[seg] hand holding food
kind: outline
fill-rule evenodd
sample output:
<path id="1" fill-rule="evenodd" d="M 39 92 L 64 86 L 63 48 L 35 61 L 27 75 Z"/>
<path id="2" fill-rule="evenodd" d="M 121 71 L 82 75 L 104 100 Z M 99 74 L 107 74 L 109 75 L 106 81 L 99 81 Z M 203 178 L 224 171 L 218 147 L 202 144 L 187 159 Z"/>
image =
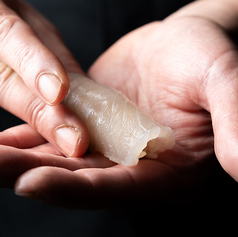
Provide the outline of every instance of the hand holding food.
<path id="1" fill-rule="evenodd" d="M 149 206 L 153 208 L 168 199 L 173 203 L 179 200 L 193 199 L 195 196 L 188 196 L 190 189 L 195 189 L 197 184 L 201 184 L 211 172 L 211 167 L 216 158 L 214 154 L 214 150 L 219 161 L 223 167 L 234 179 L 238 180 L 237 172 L 238 162 L 237 156 L 238 146 L 237 134 L 238 100 L 237 92 L 238 58 L 237 47 L 229 36 L 232 31 L 238 28 L 237 22 L 238 8 L 237 1 L 229 0 L 196 1 L 180 10 L 161 22 L 155 22 L 144 26 L 130 33 L 122 38 L 106 51 L 92 66 L 88 73 L 88 77 L 100 84 L 107 85 L 120 91 L 124 94 L 143 111 L 165 126 L 173 129 L 176 140 L 176 144 L 173 148 L 158 154 L 157 159 L 143 158 L 134 166 L 126 166 L 114 163 L 100 154 L 88 154 L 79 158 L 69 158 L 65 159 L 59 155 L 52 145 L 43 142 L 41 136 L 27 127 L 24 133 L 18 133 L 20 128 L 11 129 L 17 141 L 25 134 L 24 146 L 29 142 L 29 136 L 38 142 L 31 145 L 30 153 L 16 149 L 12 149 L 11 158 L 6 156 L 0 160 L 0 173 L 3 180 L 13 183 L 16 179 L 15 190 L 18 195 L 36 199 L 56 205 L 74 208 L 98 208 L 142 206 Z M 25 168 L 21 170 L 15 168 L 14 163 L 21 161 Z M 1 136 L 4 142 L 10 137 L 9 133 L 4 132 Z M 4 167 L 12 167 L 12 173 L 4 173 Z M 45 153 L 47 147 L 48 154 L 39 152 L 43 145 Z M 5 155 L 10 147 L 4 147 Z M 142 149 L 139 156 L 144 154 Z M 76 103 L 72 102 L 73 108 Z M 100 115 L 96 121 L 100 120 Z"/>
<path id="2" fill-rule="evenodd" d="M 88 143 L 88 133 L 86 128 L 77 116 L 60 103 L 67 94 L 69 87 L 69 80 L 67 71 L 83 73 L 80 67 L 66 47 L 54 26 L 32 7 L 25 2 L 14 0 L 11 1 L 0 1 L 0 101 L 0 106 L 28 123 L 48 141 L 60 150 L 64 154 L 68 156 L 80 156 L 84 154 L 87 149 Z M 54 115 L 54 120 L 51 119 Z"/>

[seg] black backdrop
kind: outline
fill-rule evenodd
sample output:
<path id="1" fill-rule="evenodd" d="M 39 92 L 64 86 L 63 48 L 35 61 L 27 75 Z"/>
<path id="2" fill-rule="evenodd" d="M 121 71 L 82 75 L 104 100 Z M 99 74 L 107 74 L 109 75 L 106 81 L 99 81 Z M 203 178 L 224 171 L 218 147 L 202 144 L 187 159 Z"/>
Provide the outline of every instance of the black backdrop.
<path id="1" fill-rule="evenodd" d="M 138 236 L 142 235 L 151 236 L 190 233 L 202 233 L 211 234 L 223 227 L 227 230 L 234 231 L 231 219 L 235 219 L 238 208 L 238 186 L 221 168 L 218 163 L 213 173 L 206 183 L 203 191 L 197 201 L 182 205 L 164 204 L 158 210 L 136 211 L 97 211 L 65 210 L 34 201 L 25 199 L 15 196 L 12 190 L 0 190 L 0 236 L 60 236 Z M 143 1 L 129 0 L 30 0 L 30 2 L 58 27 L 67 45 L 85 71 L 101 53 L 120 37 L 131 30 L 153 20 L 160 20 L 190 1 L 183 0 L 147 0 Z M 0 126 L 1 131 L 14 125 L 21 123 L 21 121 L 0 108 L 1 121 Z"/>

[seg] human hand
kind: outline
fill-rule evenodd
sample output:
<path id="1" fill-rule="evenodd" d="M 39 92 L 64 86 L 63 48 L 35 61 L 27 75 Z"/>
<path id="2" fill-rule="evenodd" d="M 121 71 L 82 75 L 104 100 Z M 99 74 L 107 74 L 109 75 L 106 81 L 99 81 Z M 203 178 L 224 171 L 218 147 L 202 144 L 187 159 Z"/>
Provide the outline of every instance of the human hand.
<path id="1" fill-rule="evenodd" d="M 80 67 L 62 42 L 62 40 L 54 26 L 50 23 L 34 9 L 24 2 L 16 0 L 0 1 L 0 101 L 0 106 L 24 120 L 42 135 L 46 139 L 63 153 L 68 156 L 80 156 L 84 154 L 88 145 L 88 133 L 86 127 L 75 114 L 60 103 L 67 94 L 69 87 L 69 80 L 67 72 L 74 72 L 83 73 Z"/>
<path id="2" fill-rule="evenodd" d="M 162 22 L 151 23 L 132 32 L 121 39 L 100 57 L 90 69 L 89 74 L 94 80 L 121 90 L 142 109 L 149 113 L 162 124 L 172 127 L 176 136 L 176 145 L 173 149 L 162 154 L 156 160 L 142 159 L 136 167 L 127 167 L 113 164 L 102 157 L 95 157 L 89 156 L 84 158 L 84 169 L 79 169 L 72 163 L 74 169 L 50 167 L 42 167 L 33 169 L 23 174 L 16 183 L 15 190 L 20 195 L 45 201 L 49 203 L 68 207 L 91 208 L 115 206 L 130 204 L 148 204 L 154 205 L 162 199 L 187 189 L 202 181 L 210 171 L 210 162 L 215 150 L 217 158 L 223 167 L 234 179 L 238 180 L 237 171 L 237 128 L 236 124 L 238 115 L 237 104 L 237 90 L 238 56 L 235 44 L 231 40 L 228 35 L 228 31 L 236 29 L 238 6 L 235 1 L 198 1 L 182 9 Z"/>

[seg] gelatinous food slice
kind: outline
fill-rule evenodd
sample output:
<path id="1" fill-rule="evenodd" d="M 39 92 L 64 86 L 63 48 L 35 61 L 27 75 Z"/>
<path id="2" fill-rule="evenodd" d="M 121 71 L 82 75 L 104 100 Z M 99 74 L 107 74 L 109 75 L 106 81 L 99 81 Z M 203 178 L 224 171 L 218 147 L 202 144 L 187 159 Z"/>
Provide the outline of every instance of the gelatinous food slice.
<path id="1" fill-rule="evenodd" d="M 125 96 L 122 93 L 111 88 L 97 83 L 79 74 L 70 74 L 70 79 L 71 83 L 69 92 L 63 103 L 76 112 L 76 114 L 85 122 L 90 134 L 90 149 L 94 151 L 98 151 L 111 160 L 117 163 L 128 166 L 133 166 L 137 164 L 139 159 L 145 156 L 151 158 L 157 158 L 157 154 L 173 147 L 175 142 L 173 131 L 168 127 L 163 126 L 159 124 L 148 115 L 141 111 Z"/>

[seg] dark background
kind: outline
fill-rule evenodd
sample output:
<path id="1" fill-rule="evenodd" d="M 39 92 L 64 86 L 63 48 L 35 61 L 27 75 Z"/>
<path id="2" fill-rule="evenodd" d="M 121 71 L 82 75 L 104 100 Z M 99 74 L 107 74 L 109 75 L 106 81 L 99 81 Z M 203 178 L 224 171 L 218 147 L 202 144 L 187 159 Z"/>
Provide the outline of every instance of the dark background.
<path id="1" fill-rule="evenodd" d="M 167 236 L 186 233 L 192 236 L 199 233 L 208 236 L 224 230 L 227 237 L 231 233 L 235 234 L 236 224 L 236 214 L 238 210 L 238 195 L 236 182 L 223 171 L 217 162 L 214 171 L 204 185 L 203 189 L 198 193 L 198 198 L 188 204 L 183 203 L 180 205 L 171 203 L 163 204 L 155 210 L 113 211 L 94 211 L 66 210 L 15 196 L 12 190 L 0 189 L 0 236 L 31 236 L 35 237 L 40 236 L 46 237 L 51 236 L 106 236 Z M 124 34 L 150 21 L 162 19 L 190 1 L 168 0 L 147 0 L 143 1 L 121 0 L 30 0 L 32 4 L 49 19 L 53 22 L 62 34 L 66 44 L 85 70 L 89 67 L 98 56 L 114 42 Z M 0 108 L 0 131 L 22 122 Z"/>

